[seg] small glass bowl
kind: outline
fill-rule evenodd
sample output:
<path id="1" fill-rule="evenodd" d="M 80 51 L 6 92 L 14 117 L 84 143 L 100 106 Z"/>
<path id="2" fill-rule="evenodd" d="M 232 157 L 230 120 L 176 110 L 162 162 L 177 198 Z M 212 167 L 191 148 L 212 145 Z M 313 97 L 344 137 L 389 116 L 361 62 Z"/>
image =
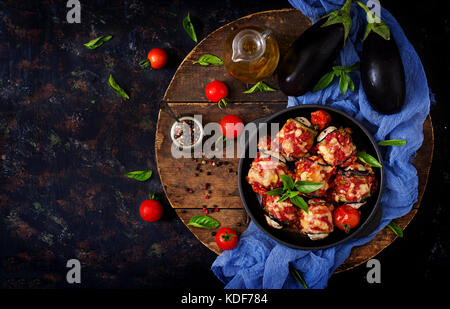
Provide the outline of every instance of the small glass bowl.
<path id="1" fill-rule="evenodd" d="M 189 149 L 193 148 L 200 143 L 201 143 L 204 136 L 204 131 L 202 125 L 198 120 L 193 117 L 189 116 L 185 116 L 178 119 L 181 120 L 190 120 L 194 122 L 198 127 L 200 131 L 200 134 L 198 139 L 194 144 L 188 145 L 181 145 L 178 140 L 174 139 L 176 124 L 177 126 L 178 122 L 174 122 L 172 126 L 170 131 L 170 135 L 172 140 L 175 145 L 176 146 L 183 149 Z"/>

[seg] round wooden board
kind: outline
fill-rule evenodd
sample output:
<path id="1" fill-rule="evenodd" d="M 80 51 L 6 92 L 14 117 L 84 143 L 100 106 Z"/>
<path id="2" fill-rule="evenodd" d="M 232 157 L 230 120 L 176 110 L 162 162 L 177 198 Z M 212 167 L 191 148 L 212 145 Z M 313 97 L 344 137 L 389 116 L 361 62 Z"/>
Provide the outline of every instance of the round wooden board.
<path id="1" fill-rule="evenodd" d="M 285 52 L 289 46 L 312 23 L 297 9 L 284 9 L 256 13 L 239 19 L 219 28 L 204 39 L 187 55 L 177 70 L 165 94 L 164 99 L 178 115 L 202 114 L 203 123 L 217 122 L 227 114 L 238 114 L 245 123 L 274 113 L 286 107 L 288 98 L 280 91 L 272 92 L 260 92 L 252 94 L 242 94 L 248 86 L 232 78 L 223 67 L 210 66 L 206 67 L 192 63 L 205 53 L 221 56 L 223 40 L 235 29 L 249 25 L 256 25 L 273 30 L 280 46 L 281 55 Z M 165 112 L 159 111 L 155 145 L 157 165 L 163 188 L 171 205 L 185 224 L 195 215 L 204 215 L 203 208 L 208 208 L 210 216 L 218 220 L 222 226 L 233 227 L 239 234 L 247 228 L 249 220 L 240 200 L 236 176 L 239 159 L 222 159 L 214 165 L 207 160 L 202 165 L 202 159 L 185 158 L 175 159 L 171 153 L 171 142 L 169 131 L 173 121 Z M 395 221 L 403 230 L 416 214 L 425 190 L 433 154 L 434 139 L 431 119 L 429 114 L 423 126 L 424 141 L 413 163 L 417 170 L 419 179 L 418 200 L 411 212 Z M 373 240 L 365 245 L 353 248 L 349 257 L 336 271 L 336 273 L 350 269 L 371 259 L 395 240 L 396 236 L 388 227 L 377 234 Z M 207 101 L 204 94 L 204 86 L 212 80 L 221 80 L 228 84 L 230 105 L 224 110 L 218 110 L 217 105 Z M 217 254 L 221 253 L 215 242 L 215 230 L 188 227 L 200 241 Z M 274 88 L 278 88 L 276 79 L 272 77 L 264 81 Z M 206 184 L 208 190 L 203 189 Z"/>

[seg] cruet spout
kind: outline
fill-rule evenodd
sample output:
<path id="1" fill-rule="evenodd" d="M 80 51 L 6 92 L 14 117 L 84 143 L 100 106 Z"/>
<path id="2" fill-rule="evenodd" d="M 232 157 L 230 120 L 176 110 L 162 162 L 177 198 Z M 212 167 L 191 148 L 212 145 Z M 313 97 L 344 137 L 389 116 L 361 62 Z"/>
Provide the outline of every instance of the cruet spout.
<path id="1" fill-rule="evenodd" d="M 266 49 L 266 41 L 267 37 L 271 34 L 271 30 L 267 30 L 260 32 L 254 29 L 242 29 L 234 38 L 232 44 L 232 53 L 231 60 L 234 62 L 252 62 L 256 61 L 263 56 Z"/>

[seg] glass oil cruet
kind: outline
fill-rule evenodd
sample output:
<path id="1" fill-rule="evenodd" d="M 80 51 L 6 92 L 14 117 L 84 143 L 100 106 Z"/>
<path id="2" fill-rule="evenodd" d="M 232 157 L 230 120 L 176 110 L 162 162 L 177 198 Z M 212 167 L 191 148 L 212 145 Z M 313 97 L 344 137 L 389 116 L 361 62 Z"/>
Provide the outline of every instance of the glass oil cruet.
<path id="1" fill-rule="evenodd" d="M 275 70 L 278 64 L 279 58 L 279 49 L 278 44 L 274 37 L 272 31 L 268 29 L 264 30 L 258 27 L 247 27 L 235 30 L 228 38 L 224 45 L 222 59 L 227 70 L 231 76 L 246 83 L 255 83 L 269 77 Z"/>

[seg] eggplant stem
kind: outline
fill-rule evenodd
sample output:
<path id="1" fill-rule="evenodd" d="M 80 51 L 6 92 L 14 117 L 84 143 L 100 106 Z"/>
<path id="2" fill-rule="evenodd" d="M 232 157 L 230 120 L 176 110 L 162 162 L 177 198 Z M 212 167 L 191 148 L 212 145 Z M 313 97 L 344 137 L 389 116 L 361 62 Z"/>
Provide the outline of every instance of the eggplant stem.
<path id="1" fill-rule="evenodd" d="M 327 19 L 326 22 L 320 27 L 324 27 L 332 25 L 341 23 L 343 25 L 345 33 L 344 36 L 344 45 L 350 31 L 350 29 L 352 25 L 352 20 L 350 16 L 350 12 L 351 4 L 352 0 L 347 0 L 344 4 L 340 9 L 333 11 L 322 17 Z"/>
<path id="2" fill-rule="evenodd" d="M 371 32 L 373 32 L 377 34 L 386 40 L 390 40 L 390 30 L 388 25 L 378 16 L 363 3 L 359 1 L 355 2 L 366 12 L 368 24 L 367 25 L 364 36 L 362 40 L 363 42 Z"/>

